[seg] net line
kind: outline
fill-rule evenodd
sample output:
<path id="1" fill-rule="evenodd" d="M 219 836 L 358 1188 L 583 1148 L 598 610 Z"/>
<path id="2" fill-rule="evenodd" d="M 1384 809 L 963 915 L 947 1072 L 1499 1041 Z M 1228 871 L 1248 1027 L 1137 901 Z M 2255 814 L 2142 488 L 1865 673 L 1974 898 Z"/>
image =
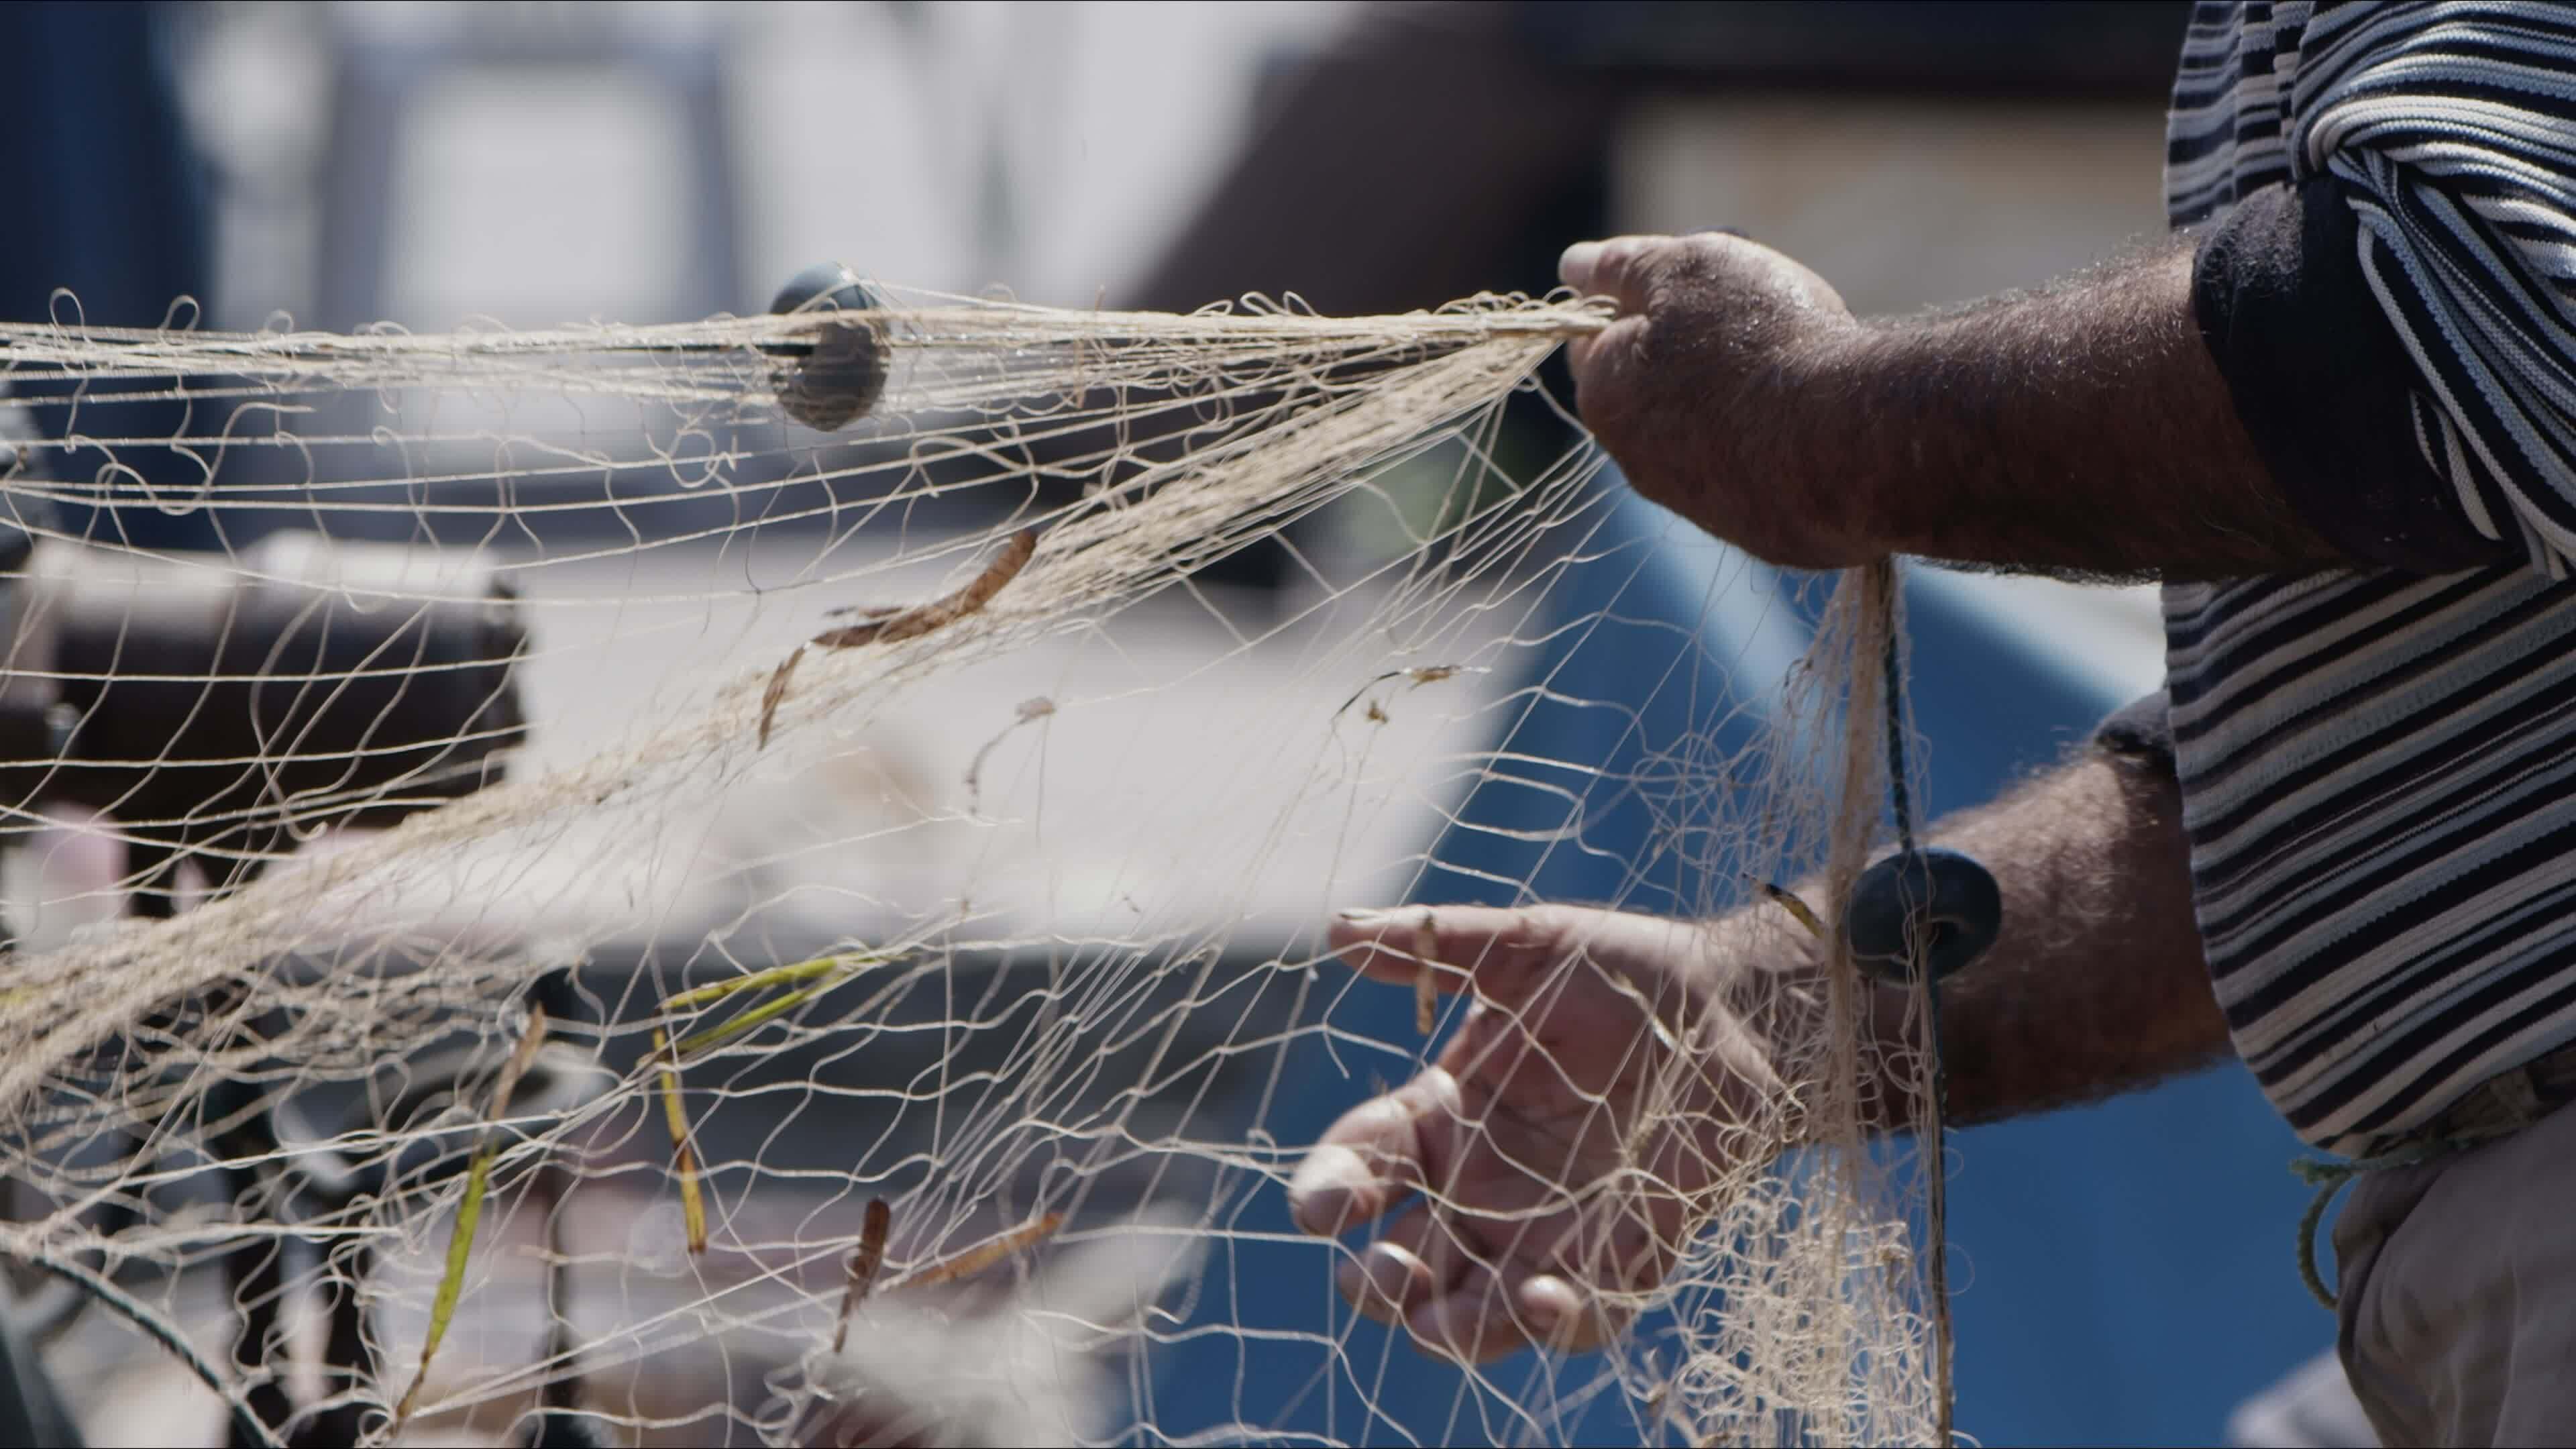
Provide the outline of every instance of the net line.
<path id="1" fill-rule="evenodd" d="M 575 1411 L 645 1442 L 890 1432 L 887 1404 L 961 1442 L 1154 1439 L 1153 1354 L 1215 1333 L 1261 1343 L 1261 1325 L 1197 1316 L 1215 1256 L 1264 1235 L 1226 1224 L 1292 1169 L 1305 1144 L 1271 1134 L 1287 1052 L 1310 1041 L 1399 1078 L 1424 1045 L 1334 1024 L 1358 991 L 1304 933 L 1256 926 L 1253 882 L 1293 859 L 1339 863 L 1357 817 L 1404 807 L 1456 822 L 1455 790 L 1497 776 L 1496 730 L 1548 703 L 1550 685 L 1507 683 L 1558 632 L 1545 601 L 1603 526 L 1597 452 L 1511 458 L 1504 413 L 1555 347 L 1605 320 L 1573 300 L 1487 296 L 1404 318 L 1333 319 L 1258 301 L 1186 315 L 1070 311 L 885 289 L 867 321 L 885 350 L 881 397 L 827 441 L 778 415 L 830 335 L 810 316 L 427 335 L 0 327 L 12 408 L 32 418 L 7 495 L 36 549 L 8 687 L 89 699 L 73 744 L 136 683 L 199 692 L 257 677 L 257 737 L 195 754 L 65 747 L 44 773 L 119 780 L 88 830 L 127 849 L 122 877 L 29 902 L 39 915 L 163 891 L 168 918 L 101 920 L 19 950 L 0 998 L 0 1108 L 19 1205 L 0 1251 L 101 1264 L 213 1358 L 231 1335 L 240 1401 L 277 1427 L 331 1421 L 382 1435 L 419 1357 L 476 1170 L 488 1184 L 457 1311 L 543 1291 L 527 1349 L 439 1347 L 406 1420 L 505 1439 L 532 1415 Z M 1904 1156 L 1864 1140 L 1857 1007 L 1838 985 L 1824 1001 L 1740 1003 L 1788 1021 L 1784 1098 L 1731 1130 L 1803 1148 L 1730 1171 L 1673 1278 L 1628 1306 L 1672 1326 L 1613 1345 L 1583 1383 L 1467 1373 L 1448 1430 L 1544 1442 L 1602 1398 L 1659 1439 L 1821 1443 L 1918 1436 L 1934 1419 Z M 1194 680 L 1259 660 L 1271 709 L 1235 715 L 1247 748 L 1138 808 L 1192 848 L 1121 836 L 1105 877 L 1151 863 L 1213 896 L 1050 906 L 1003 826 L 1090 705 L 1151 719 L 1197 708 Z M 1876 709 L 1869 623 L 1838 597 L 1756 744 L 1685 771 L 1730 821 L 1688 854 L 1784 880 L 1822 867 L 1838 900 L 1875 834 L 1871 766 L 1831 767 L 1843 720 Z M 377 628 L 356 655 L 136 668 L 128 622 L 82 659 L 44 621 L 192 587 L 244 618 L 264 599 L 315 629 Z M 976 788 L 965 801 L 905 778 L 877 737 L 1050 650 L 1110 655 L 1082 690 L 942 723 Z M 494 665 L 567 675 L 594 648 L 653 674 L 591 739 L 559 758 L 495 702 Z M 1285 618 L 1245 623 L 1199 580 L 1254 545 L 1286 547 L 1296 588 Z M 591 1026 L 538 1051 L 514 1106 L 493 1110 L 495 1079 L 545 991 L 589 996 Z M 855 1354 L 819 1350 L 871 1201 L 891 1203 L 879 1293 L 857 1294 Z M 128 538 L 115 509 L 217 516 L 257 540 L 190 555 Z M 677 1255 L 576 1242 L 585 1196 L 681 1226 Z M 971 1070 L 925 1059 L 910 1081 L 842 1080 L 846 1064 L 945 1038 L 991 1046 Z M 1374 514 L 1398 544 L 1358 564 L 1281 543 L 1350 512 Z M 388 697 L 435 685 L 465 694 L 457 729 L 391 744 Z M 777 1145 L 827 1114 L 879 1123 L 877 1144 L 818 1166 Z M 835 867 L 936 855 L 960 884 L 927 897 L 849 881 Z M 440 657 L 431 624 L 499 598 L 524 622 Z M 1171 615 L 1220 641 L 1139 666 L 1130 631 Z M 855 775 L 878 809 L 834 814 L 778 782 Z M 582 889 L 579 864 L 638 851 L 621 909 Z M 311 538 L 424 545 L 396 562 L 324 558 Z M 713 1125 L 786 1096 L 805 1102 L 746 1142 Z M 889 1365 L 890 1322 L 946 1349 L 934 1367 Z M 1369 1422 L 1356 1348 L 1316 1344 Z M 1068 1336 L 1102 1351 L 1077 1393 L 1057 1366 Z M 1430 878 L 1420 849 L 1369 863 L 1398 887 Z M 21 805 L 11 837 L 66 850 L 46 816 Z M 680 1391 L 672 1365 L 712 1360 L 734 1377 Z M 1265 772 L 1294 784 L 1230 813 L 1223 802 Z M 637 969 L 605 987 L 584 972 L 641 953 Z M 991 1375 L 958 1372 L 966 1341 L 990 1348 Z M 1264 1436 L 1260 1414 L 1189 1433 Z M 699 939 L 666 962 L 638 938 Z M 313 1352 L 340 1325 L 357 1347 Z"/>

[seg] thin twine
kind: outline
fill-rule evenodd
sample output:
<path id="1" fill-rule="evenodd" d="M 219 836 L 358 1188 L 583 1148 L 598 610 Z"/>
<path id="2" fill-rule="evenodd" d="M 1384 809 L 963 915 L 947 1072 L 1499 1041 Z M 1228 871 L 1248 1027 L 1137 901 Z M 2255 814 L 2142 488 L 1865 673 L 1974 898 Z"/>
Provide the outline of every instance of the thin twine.
<path id="1" fill-rule="evenodd" d="M 1916 977 L 1923 982 L 1932 1086 L 1928 1137 L 1931 1167 L 1927 1208 L 1931 1255 L 1926 1278 L 1935 1327 L 1936 1442 L 1944 1447 L 1954 1442 L 1953 1326 L 1947 1279 L 1946 1186 L 1946 1066 L 1941 1045 L 1940 993 L 1925 956 L 1928 943 L 1909 928 L 1906 939 Z M 1901 853 L 1911 854 L 1915 849 L 1913 797 L 1905 739 L 1903 658 L 1896 566 L 1891 557 L 1869 565 L 1876 625 L 1881 633 L 1887 765 L 1891 811 Z"/>

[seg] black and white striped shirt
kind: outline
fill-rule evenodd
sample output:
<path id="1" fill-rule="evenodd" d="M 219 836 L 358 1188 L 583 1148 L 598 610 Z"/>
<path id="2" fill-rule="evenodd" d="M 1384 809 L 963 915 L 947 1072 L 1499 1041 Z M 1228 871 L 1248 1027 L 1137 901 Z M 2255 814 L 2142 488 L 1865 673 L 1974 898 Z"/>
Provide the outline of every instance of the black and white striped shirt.
<path id="1" fill-rule="evenodd" d="M 2326 1150 L 2365 1155 L 2422 1124 L 2479 1082 L 2576 1038 L 2576 585 L 2566 578 L 2576 551 L 2576 7 L 2542 4 L 2203 4 L 2186 37 L 2169 128 L 2168 207 L 2176 226 L 2212 223 L 2195 276 L 2201 322 L 2253 435 L 2302 514 L 2368 569 L 2165 588 L 2170 723 L 2190 839 L 2199 920 L 2217 990 L 2242 1057 L 2301 1136 Z"/>

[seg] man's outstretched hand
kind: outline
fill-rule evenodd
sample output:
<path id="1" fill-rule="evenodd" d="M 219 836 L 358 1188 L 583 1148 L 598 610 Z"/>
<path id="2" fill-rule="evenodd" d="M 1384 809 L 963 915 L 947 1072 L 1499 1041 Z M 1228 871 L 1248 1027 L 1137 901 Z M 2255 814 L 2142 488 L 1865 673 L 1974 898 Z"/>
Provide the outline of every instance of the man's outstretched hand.
<path id="1" fill-rule="evenodd" d="M 1341 1117 L 1290 1183 L 1291 1209 L 1306 1232 L 1340 1236 L 1398 1212 L 1341 1268 L 1340 1290 L 1373 1319 L 1403 1323 L 1424 1348 L 1482 1361 L 1534 1342 L 1576 1351 L 1600 1345 L 1669 1273 L 1678 1250 L 1718 1207 L 1725 1179 L 1814 1131 L 1784 1104 L 1774 1044 L 1814 1039 L 1822 965 L 1785 912 L 1760 904 L 1702 923 L 1550 905 L 1503 911 L 1458 906 L 1350 914 L 1333 923 L 1330 946 L 1378 981 L 1412 983 L 1427 955 L 1434 984 L 1475 1004 L 1428 1071 Z M 2204 1065 L 2228 1052 L 2228 1027 L 2211 991 L 2194 920 L 2179 788 L 2170 769 L 2097 750 L 2027 783 L 1996 804 L 1939 822 L 1933 840 L 1986 861 L 2004 890 L 2006 931 L 1987 958 L 1943 987 L 1943 1052 L 1952 1122 L 1980 1121 L 2098 1099 Z M 1910 992 L 1880 987 L 1862 1001 L 1863 1065 L 1882 1074 L 1862 1095 L 1888 1113 L 1909 1113 L 1921 1040 Z"/>
<path id="2" fill-rule="evenodd" d="M 1560 259 L 1560 276 L 1576 292 L 1614 299 L 1619 315 L 1606 331 L 1567 347 L 1581 415 L 1639 492 L 1772 563 L 1820 569 L 1860 564 L 1885 552 L 1858 492 L 1813 486 L 1808 472 L 1781 455 L 1794 438 L 1790 415 L 1832 392 L 1847 349 L 1863 329 L 1825 280 L 1781 253 L 1732 235 L 1704 233 L 1681 237 L 1629 236 L 1574 245 Z"/>
<path id="3" fill-rule="evenodd" d="M 1292 1212 L 1305 1232 L 1335 1236 L 1405 1207 L 1338 1275 L 1341 1293 L 1372 1319 L 1403 1323 L 1421 1346 L 1477 1363 L 1535 1344 L 1574 1352 L 1599 1346 L 1630 1314 L 1629 1304 L 1662 1282 L 1726 1175 L 1743 1162 L 1778 1151 L 1784 1129 L 1780 1086 L 1760 1034 L 1726 1008 L 1727 982 L 1742 980 L 1754 932 L 1742 917 L 1707 925 L 1574 907 L 1538 906 L 1512 910 L 1453 907 L 1346 913 L 1333 924 L 1330 943 L 1367 976 L 1413 982 L 1426 944 L 1439 989 L 1472 994 L 1475 1006 L 1427 1071 L 1342 1116 L 1300 1166 L 1291 1185 Z M 1765 934 L 1761 944 L 1776 959 L 1782 944 Z"/>

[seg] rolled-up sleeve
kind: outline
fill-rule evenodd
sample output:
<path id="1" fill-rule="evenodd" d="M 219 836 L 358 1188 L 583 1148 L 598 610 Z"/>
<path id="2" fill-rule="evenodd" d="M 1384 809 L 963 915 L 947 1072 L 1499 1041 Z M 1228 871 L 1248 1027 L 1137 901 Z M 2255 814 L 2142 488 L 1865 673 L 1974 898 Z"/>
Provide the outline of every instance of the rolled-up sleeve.
<path id="1" fill-rule="evenodd" d="M 2509 545 L 2558 578 L 2576 557 L 2576 8 L 2555 4 L 2321 5 L 2300 40 L 2301 58 L 2287 116 L 2294 175 L 2331 179 L 2354 218 L 2358 271 L 2417 374 L 2406 419 L 2421 461 L 2447 492 L 2444 504 L 2481 537 Z"/>
<path id="2" fill-rule="evenodd" d="M 2170 776 L 2176 770 L 2167 692 L 2160 690 L 2136 700 L 2104 719 L 2093 732 L 2092 747 L 2116 759 Z"/>

